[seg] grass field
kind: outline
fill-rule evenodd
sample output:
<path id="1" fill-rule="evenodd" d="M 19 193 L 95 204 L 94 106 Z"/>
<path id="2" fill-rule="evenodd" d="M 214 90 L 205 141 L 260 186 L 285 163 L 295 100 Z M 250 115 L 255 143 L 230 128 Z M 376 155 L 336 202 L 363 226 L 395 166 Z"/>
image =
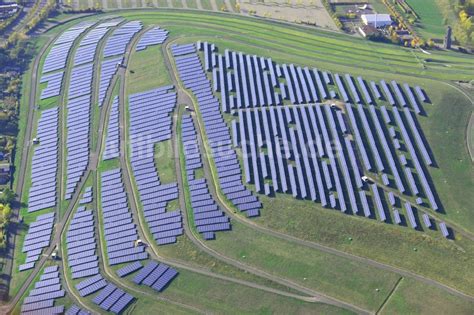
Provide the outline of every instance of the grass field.
<path id="1" fill-rule="evenodd" d="M 464 302 L 458 298 L 444 292 L 435 287 L 427 286 L 422 286 L 418 283 L 410 279 L 403 279 L 400 284 L 383 309 L 381 313 L 384 314 L 445 314 L 471 314 L 474 307 L 474 303 L 470 303 Z"/>
<path id="2" fill-rule="evenodd" d="M 176 182 L 176 172 L 174 163 L 172 143 L 170 139 L 166 141 L 163 141 L 155 145 L 155 164 L 159 175 L 160 181 L 163 184 L 171 183 L 172 182 Z"/>
<path id="3" fill-rule="evenodd" d="M 406 0 L 406 1 L 419 17 L 419 19 L 416 24 L 416 30 L 425 38 L 443 38 L 445 31 L 446 27 L 443 22 L 443 16 L 437 3 L 437 1 L 431 0 Z"/>

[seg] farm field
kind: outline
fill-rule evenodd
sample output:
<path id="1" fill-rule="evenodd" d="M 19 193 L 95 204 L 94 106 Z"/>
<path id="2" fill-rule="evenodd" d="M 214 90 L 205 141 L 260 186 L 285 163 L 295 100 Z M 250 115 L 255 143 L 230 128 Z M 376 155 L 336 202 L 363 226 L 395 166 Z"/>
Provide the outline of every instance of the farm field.
<path id="1" fill-rule="evenodd" d="M 438 5 L 437 1 L 421 0 L 405 0 L 416 13 L 420 18 L 417 24 L 416 28 L 425 39 L 433 38 L 442 39 L 444 36 L 447 27 L 443 24 L 444 18 L 440 9 Z"/>
<path id="2" fill-rule="evenodd" d="M 44 285 L 38 278 L 46 266 L 60 265 L 61 287 L 46 289 L 56 293 L 65 288 L 65 296 L 52 298 L 54 305 L 69 309 L 74 304 L 97 313 L 145 314 L 157 309 L 174 314 L 215 313 L 263 314 L 436 313 L 469 314 L 474 305 L 474 276 L 470 263 L 474 258 L 474 216 L 471 210 L 473 171 L 465 134 L 473 107 L 472 96 L 454 82 L 472 78 L 474 62 L 468 55 L 436 51 L 430 57 L 416 50 L 365 41 L 338 33 L 229 14 L 180 10 L 134 10 L 103 13 L 66 23 L 45 34 L 53 42 L 37 60 L 35 100 L 23 100 L 40 106 L 31 108 L 33 120 L 23 113 L 21 126 L 32 126 L 31 143 L 54 108 L 58 107 L 57 160 L 53 167 L 38 167 L 38 158 L 50 144 L 49 137 L 30 148 L 25 169 L 21 211 L 24 221 L 16 245 L 10 291 L 15 313 L 19 312 L 28 294 Z M 56 196 L 54 207 L 31 209 L 41 199 L 28 193 L 45 174 L 60 179 L 44 194 Z M 39 102 L 41 93 L 55 84 L 43 78 L 58 71 L 65 71 L 55 95 Z M 109 7 L 132 8 L 150 5 L 145 1 L 107 1 Z M 170 2 L 174 7 L 225 6 L 227 2 Z M 34 265 L 24 266 L 36 248 L 25 250 L 24 244 L 45 243 Z M 63 66 L 49 72 L 43 69 L 57 66 L 56 60 L 64 60 Z M 56 213 L 51 228 L 44 217 Z M 44 254 L 60 251 L 57 261 Z M 436 18 L 426 10 L 424 23 Z M 311 182 L 321 166 L 320 182 Z M 398 171 L 407 190 L 399 189 Z M 26 86 L 33 79 L 30 72 L 25 77 Z M 425 29 L 436 34 L 433 24 Z M 68 44 L 66 52 L 56 52 Z M 362 195 L 370 201 L 365 207 Z"/>

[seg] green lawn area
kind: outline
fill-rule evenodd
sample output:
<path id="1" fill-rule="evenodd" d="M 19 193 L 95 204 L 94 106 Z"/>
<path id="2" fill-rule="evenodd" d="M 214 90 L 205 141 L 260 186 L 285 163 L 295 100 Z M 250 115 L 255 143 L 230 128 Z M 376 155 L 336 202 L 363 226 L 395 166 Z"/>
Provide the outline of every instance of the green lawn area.
<path id="1" fill-rule="evenodd" d="M 134 52 L 131 57 L 129 63 L 127 75 L 127 86 L 126 84 L 127 95 L 148 90 L 170 84 L 171 80 L 166 72 L 166 68 L 162 56 L 161 49 L 161 45 L 154 45 L 156 46 L 151 46 L 142 51 Z"/>
<path id="2" fill-rule="evenodd" d="M 413 280 L 404 278 L 401 282 L 399 286 L 390 298 L 381 313 L 384 314 L 439 314 L 472 314 L 472 310 L 474 309 L 474 303 L 464 301 L 435 287 L 429 286 L 424 286 Z"/>
<path id="3" fill-rule="evenodd" d="M 167 140 L 159 143 L 155 145 L 155 163 L 161 183 L 165 184 L 173 182 L 176 182 L 176 171 L 174 162 L 174 158 L 172 144 L 172 140 Z"/>
<path id="4" fill-rule="evenodd" d="M 439 6 L 438 5 L 437 0 L 405 0 L 420 18 L 416 24 L 416 30 L 419 31 L 422 36 L 427 39 L 432 38 L 443 38 L 446 30 L 446 27 L 443 22 L 443 16 Z"/>

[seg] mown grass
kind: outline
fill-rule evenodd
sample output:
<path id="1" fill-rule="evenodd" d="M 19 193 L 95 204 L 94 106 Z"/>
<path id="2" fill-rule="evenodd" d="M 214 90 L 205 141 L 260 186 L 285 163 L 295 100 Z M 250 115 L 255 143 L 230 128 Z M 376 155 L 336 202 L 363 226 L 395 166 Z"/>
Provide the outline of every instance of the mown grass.
<path id="1" fill-rule="evenodd" d="M 186 303 L 198 306 L 214 313 L 229 314 L 233 313 L 244 314 L 307 314 L 311 313 L 328 314 L 352 314 L 349 311 L 322 303 L 308 303 L 270 293 L 236 284 L 185 271 L 180 271 L 180 275 L 173 281 L 172 285 L 163 292 L 162 296 L 176 300 L 183 299 Z"/>
<path id="2" fill-rule="evenodd" d="M 446 30 L 443 21 L 443 16 L 439 7 L 436 0 L 406 0 L 406 1 L 419 17 L 419 19 L 416 23 L 416 30 L 420 32 L 422 36 L 428 39 L 431 38 L 442 38 Z"/>
<path id="3" fill-rule="evenodd" d="M 161 45 L 157 45 L 155 46 L 151 46 L 142 51 L 134 52 L 131 56 L 128 67 L 127 78 L 127 86 L 126 84 L 127 95 L 133 94 L 139 92 L 141 92 L 166 85 L 171 84 L 171 81 L 168 75 L 163 75 L 166 69 L 161 53 Z"/>
<path id="4" fill-rule="evenodd" d="M 472 310 L 474 309 L 474 303 L 470 302 L 464 301 L 458 297 L 432 286 L 422 285 L 420 283 L 413 280 L 404 278 L 401 282 L 399 286 L 387 302 L 381 313 L 384 314 L 457 314 L 472 314 Z"/>
<path id="5" fill-rule="evenodd" d="M 203 13 L 179 12 L 169 10 L 165 12 L 145 12 L 135 11 L 122 13 L 126 17 L 132 19 L 139 19 L 148 24 L 159 24 L 176 34 L 186 34 L 190 36 L 230 39 L 236 42 L 252 45 L 262 51 L 266 51 L 265 55 L 282 52 L 294 56 L 293 61 L 300 63 L 297 59 L 306 60 L 302 64 L 317 65 L 323 68 L 330 64 L 334 68 L 337 64 L 343 71 L 358 72 L 362 68 L 369 70 L 376 70 L 394 74 L 404 74 L 422 76 L 429 76 L 446 79 L 455 79 L 468 78 L 474 63 L 465 56 L 449 52 L 437 52 L 429 58 L 438 57 L 451 66 L 446 68 L 424 62 L 428 55 L 411 49 L 384 44 L 374 43 L 340 34 L 316 29 L 303 28 L 290 25 L 284 25 L 274 22 L 265 22 L 233 15 L 221 15 L 217 13 L 205 13 L 207 18 L 203 19 Z"/>
<path id="6" fill-rule="evenodd" d="M 225 255 L 248 265 L 256 267 L 269 273 L 292 281 L 304 286 L 367 309 L 375 311 L 381 304 L 399 277 L 393 273 L 379 270 L 351 260 L 314 250 L 309 250 L 303 246 L 265 235 L 245 226 L 234 220 L 231 233 L 221 233 L 215 241 L 209 243 L 210 247 Z"/>
<path id="7" fill-rule="evenodd" d="M 167 140 L 157 143 L 155 146 L 155 163 L 161 183 L 164 184 L 175 182 L 177 181 L 176 175 L 176 171 L 174 161 L 174 157 L 172 145 L 172 140 Z"/>

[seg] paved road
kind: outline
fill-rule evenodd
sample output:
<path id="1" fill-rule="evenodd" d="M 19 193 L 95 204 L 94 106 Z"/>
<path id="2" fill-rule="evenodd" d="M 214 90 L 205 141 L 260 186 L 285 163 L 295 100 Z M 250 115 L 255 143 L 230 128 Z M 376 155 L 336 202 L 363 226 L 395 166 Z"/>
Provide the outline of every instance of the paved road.
<path id="1" fill-rule="evenodd" d="M 399 274 L 405 277 L 413 278 L 422 282 L 436 287 L 457 296 L 474 302 L 474 297 L 461 291 L 444 284 L 437 281 L 404 269 L 383 263 L 364 257 L 359 256 L 345 252 L 314 242 L 305 240 L 267 228 L 258 224 L 253 221 L 246 218 L 239 214 L 234 213 L 234 211 L 227 206 L 225 198 L 218 189 L 215 194 L 228 215 L 249 227 L 271 236 L 293 243 L 307 247 L 312 248 L 341 257 L 366 264 L 367 265 Z M 211 174 L 209 174 L 215 186 L 218 187 L 218 178 L 213 169 L 211 168 Z M 199 119 L 197 119 L 199 132 L 201 136 L 205 135 L 205 129 L 202 125 Z M 164 50 L 165 62 L 168 67 L 170 56 Z M 204 146 L 203 156 L 211 156 L 210 152 L 206 152 L 206 146 Z M 165 46 L 169 46 L 172 42 L 168 42 Z M 174 69 L 173 71 L 169 73 L 174 73 Z"/>

